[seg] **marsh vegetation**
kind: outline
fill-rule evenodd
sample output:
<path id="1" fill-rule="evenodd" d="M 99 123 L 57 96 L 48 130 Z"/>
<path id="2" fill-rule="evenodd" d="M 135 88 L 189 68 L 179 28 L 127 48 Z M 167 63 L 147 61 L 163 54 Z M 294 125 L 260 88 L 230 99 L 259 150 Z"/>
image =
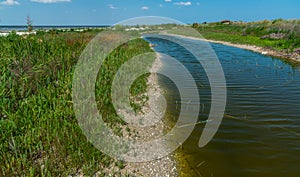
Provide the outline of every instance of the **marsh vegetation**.
<path id="1" fill-rule="evenodd" d="M 91 176 L 97 173 L 106 176 L 105 168 L 115 166 L 120 169 L 124 168 L 124 162 L 115 160 L 102 153 L 88 142 L 77 123 L 72 104 L 72 83 L 74 68 L 81 53 L 90 41 L 99 31 L 74 32 L 63 33 L 57 30 L 51 30 L 47 32 L 39 32 L 35 35 L 29 35 L 19 36 L 13 33 L 5 37 L 0 37 L 0 136 L 0 176 L 62 176 L 75 175 L 80 173 Z M 138 54 L 152 51 L 147 42 L 141 39 L 136 39 L 117 48 L 110 54 L 104 66 L 100 70 L 96 86 L 97 103 L 101 106 L 100 112 L 104 114 L 105 120 L 113 127 L 115 132 L 121 134 L 119 126 L 126 124 L 115 112 L 111 103 L 110 92 L 110 85 L 117 70 L 125 61 Z M 131 90 L 132 94 L 138 96 L 146 90 L 146 75 L 136 80 Z M 135 105 L 135 110 L 139 110 L 141 105 Z M 111 174 L 118 175 L 117 171 L 110 171 Z"/>

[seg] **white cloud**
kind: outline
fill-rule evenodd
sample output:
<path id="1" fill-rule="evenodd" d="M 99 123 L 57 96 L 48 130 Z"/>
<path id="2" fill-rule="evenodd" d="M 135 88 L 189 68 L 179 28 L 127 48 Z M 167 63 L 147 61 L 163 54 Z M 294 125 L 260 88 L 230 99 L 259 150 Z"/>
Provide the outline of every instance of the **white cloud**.
<path id="1" fill-rule="evenodd" d="M 17 1 L 13 0 L 8 0 L 0 2 L 0 4 L 5 5 L 17 5 L 21 4 Z"/>
<path id="2" fill-rule="evenodd" d="M 32 2 L 43 3 L 52 3 L 65 2 L 71 2 L 71 0 L 31 0 Z"/>
<path id="3" fill-rule="evenodd" d="M 174 5 L 185 6 L 189 6 L 193 4 L 189 1 L 187 2 L 180 2 L 174 3 Z"/>
<path id="4" fill-rule="evenodd" d="M 165 0 L 165 2 L 172 2 L 172 0 Z"/>
<path id="5" fill-rule="evenodd" d="M 114 9 L 114 10 L 119 8 L 117 6 L 116 8 L 113 4 L 109 4 L 108 6 L 110 9 Z"/>
<path id="6" fill-rule="evenodd" d="M 163 6 L 164 5 L 160 4 L 159 7 L 162 8 Z"/>
<path id="7" fill-rule="evenodd" d="M 141 10 L 147 10 L 151 9 L 147 6 L 143 6 L 142 8 L 141 6 Z"/>

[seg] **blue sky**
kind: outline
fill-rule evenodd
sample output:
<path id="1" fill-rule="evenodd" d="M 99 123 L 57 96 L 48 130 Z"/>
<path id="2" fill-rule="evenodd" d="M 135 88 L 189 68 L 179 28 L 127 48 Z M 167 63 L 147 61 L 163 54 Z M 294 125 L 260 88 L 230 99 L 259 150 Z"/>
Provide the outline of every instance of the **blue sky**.
<path id="1" fill-rule="evenodd" d="M 241 0 L 0 0 L 0 25 L 25 25 L 27 15 L 31 16 L 34 25 L 95 25 L 114 24 L 125 19 L 143 16 L 162 16 L 176 19 L 185 23 L 218 21 L 224 19 L 250 21 L 279 18 L 290 19 L 300 18 L 300 0 L 253 0 L 249 1 Z"/>

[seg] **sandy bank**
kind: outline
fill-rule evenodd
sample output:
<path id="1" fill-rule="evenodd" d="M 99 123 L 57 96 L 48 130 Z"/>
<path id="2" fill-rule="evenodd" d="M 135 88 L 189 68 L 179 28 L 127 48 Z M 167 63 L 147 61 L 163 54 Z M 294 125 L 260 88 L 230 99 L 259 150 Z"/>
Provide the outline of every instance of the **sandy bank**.
<path id="1" fill-rule="evenodd" d="M 129 174 L 133 176 L 140 176 L 155 177 L 159 176 L 164 177 L 168 177 L 179 176 L 176 167 L 176 163 L 173 155 L 170 155 L 163 158 L 149 162 L 137 163 L 126 163 L 126 167 L 122 170 L 122 174 Z M 148 90 L 146 94 L 149 98 L 149 100 L 144 108 L 143 106 L 143 111 L 146 116 L 145 119 L 153 120 L 154 119 L 161 119 L 162 114 L 157 107 L 156 100 L 163 95 L 163 90 L 159 87 L 158 82 L 157 74 L 154 74 L 163 66 L 158 53 L 155 61 L 150 71 L 152 74 L 148 78 L 147 86 L 148 84 Z M 146 127 L 134 127 L 129 125 L 130 129 L 136 132 L 134 139 L 140 141 L 150 141 L 162 136 L 165 134 L 164 132 L 168 126 L 163 121 L 159 121 L 158 123 L 152 126 Z M 161 146 L 161 151 L 165 151 L 164 145 Z M 129 134 L 124 136 L 130 136 Z"/>
<path id="2" fill-rule="evenodd" d="M 212 40 L 201 38 L 192 37 L 186 36 L 181 35 L 171 34 L 166 33 L 166 35 L 174 36 L 192 39 L 195 40 L 199 40 L 208 42 L 212 43 L 216 43 L 225 45 L 239 48 L 248 50 L 259 53 L 265 55 L 283 59 L 288 60 L 295 62 L 300 62 L 300 55 L 294 52 L 293 53 L 289 53 L 284 51 L 278 51 L 266 48 L 256 46 L 241 44 L 235 44 L 228 42 L 222 41 Z"/>

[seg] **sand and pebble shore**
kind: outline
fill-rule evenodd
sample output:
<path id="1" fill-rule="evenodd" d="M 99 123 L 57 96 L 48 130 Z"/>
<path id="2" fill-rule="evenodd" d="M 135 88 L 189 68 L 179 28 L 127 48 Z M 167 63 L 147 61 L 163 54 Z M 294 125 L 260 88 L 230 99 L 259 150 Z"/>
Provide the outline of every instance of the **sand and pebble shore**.
<path id="1" fill-rule="evenodd" d="M 165 134 L 165 130 L 171 128 L 161 119 L 163 115 L 162 114 L 157 107 L 157 100 L 164 94 L 158 83 L 157 73 L 155 74 L 162 66 L 161 58 L 158 53 L 157 56 L 150 70 L 151 74 L 148 78 L 147 86 L 148 84 L 148 90 L 146 94 L 149 98 L 148 102 L 143 108 L 144 115 L 146 115 L 145 119 L 153 120 L 160 119 L 160 121 L 153 126 L 145 127 L 136 127 L 129 125 L 129 128 L 137 133 L 133 137 L 127 134 L 129 133 L 123 132 L 128 138 L 133 138 L 139 141 L 150 141 L 161 137 Z M 128 174 L 131 176 L 159 177 L 171 177 L 178 176 L 177 165 L 174 153 L 163 158 L 148 162 L 135 163 L 131 163 L 127 162 L 125 167 L 122 171 L 122 174 Z M 165 149 L 164 145 L 161 146 L 161 151 L 164 151 Z"/>

